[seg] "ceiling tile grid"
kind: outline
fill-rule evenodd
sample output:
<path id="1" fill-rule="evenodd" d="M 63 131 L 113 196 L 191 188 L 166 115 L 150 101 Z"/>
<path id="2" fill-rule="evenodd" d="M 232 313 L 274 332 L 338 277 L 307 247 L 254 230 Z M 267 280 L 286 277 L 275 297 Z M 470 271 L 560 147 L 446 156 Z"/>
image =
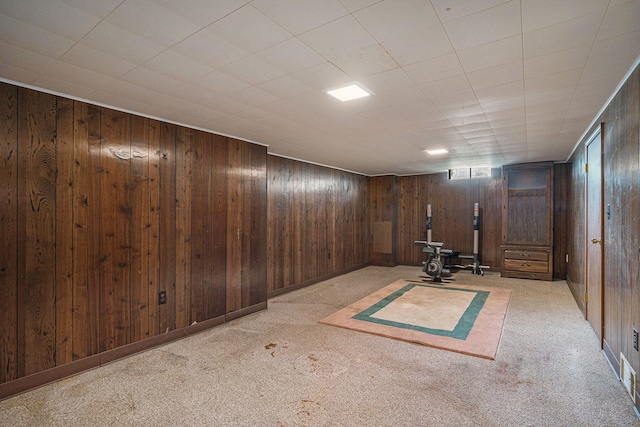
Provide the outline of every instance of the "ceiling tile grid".
<path id="1" fill-rule="evenodd" d="M 329 0 L 325 1 L 231 0 L 220 2 L 197 0 L 6 0 L 0 3 L 0 79 L 7 81 L 267 145 L 270 153 L 371 175 L 429 173 L 455 167 L 498 166 L 509 163 L 544 160 L 564 161 L 625 74 L 640 59 L 640 0 Z M 326 91 L 356 81 L 371 93 L 370 97 L 343 103 L 328 96 Z M 448 148 L 450 153 L 436 157 L 424 154 L 425 149 Z"/>

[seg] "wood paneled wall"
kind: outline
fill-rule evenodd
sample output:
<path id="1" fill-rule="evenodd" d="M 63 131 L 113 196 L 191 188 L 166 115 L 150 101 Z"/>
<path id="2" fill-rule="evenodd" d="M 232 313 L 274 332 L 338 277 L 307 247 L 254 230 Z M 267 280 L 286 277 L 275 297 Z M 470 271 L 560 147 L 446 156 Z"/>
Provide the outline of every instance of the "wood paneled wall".
<path id="1" fill-rule="evenodd" d="M 397 251 L 398 245 L 398 231 L 400 227 L 398 220 L 398 176 L 386 175 L 388 176 L 377 176 L 371 177 L 369 182 L 371 187 L 370 194 L 371 226 L 370 231 L 373 243 L 371 250 L 371 260 L 374 265 L 393 266 L 399 264 Z"/>
<path id="2" fill-rule="evenodd" d="M 418 265 L 425 260 L 420 247 L 415 246 L 414 241 L 426 239 L 426 216 L 427 204 L 432 204 L 432 240 L 444 242 L 446 248 L 453 249 L 469 255 L 473 253 L 473 211 L 474 203 L 480 203 L 480 259 L 482 263 L 496 269 L 500 268 L 501 221 L 502 209 L 501 201 L 502 183 L 499 169 L 494 169 L 494 177 L 464 180 L 449 180 L 446 173 L 423 175 L 405 176 L 399 177 L 398 242 L 398 259 L 400 263 Z"/>
<path id="3" fill-rule="evenodd" d="M 366 265 L 370 260 L 369 209 L 369 183 L 367 177 L 335 169 L 270 155 L 268 159 L 268 274 L 268 293 L 272 295 L 316 282 L 322 279 Z"/>
<path id="4" fill-rule="evenodd" d="M 640 353 L 632 347 L 632 328 L 640 328 L 640 286 L 639 279 L 640 253 L 640 183 L 640 68 L 636 68 L 586 135 L 591 135 L 597 125 L 603 124 L 602 128 L 604 141 L 603 152 L 604 197 L 603 206 L 611 205 L 611 218 L 607 219 L 605 214 L 603 235 L 604 243 L 604 352 L 614 367 L 619 366 L 619 353 L 623 353 L 635 371 L 640 373 Z M 578 303 L 584 311 L 583 301 L 585 281 L 584 276 L 585 226 L 585 183 L 584 163 L 586 138 L 580 144 L 571 158 L 572 166 L 571 181 L 569 185 L 569 212 L 569 264 L 568 268 L 569 284 Z M 636 390 L 637 406 L 640 407 L 640 395 Z"/>
<path id="5" fill-rule="evenodd" d="M 267 238 L 266 207 L 266 151 L 265 147 L 22 88 L 0 82 L 0 380 L 0 384 L 137 342 L 208 319 L 229 315 L 252 306 L 266 307 Z M 166 291 L 167 304 L 158 305 L 158 292 Z"/>

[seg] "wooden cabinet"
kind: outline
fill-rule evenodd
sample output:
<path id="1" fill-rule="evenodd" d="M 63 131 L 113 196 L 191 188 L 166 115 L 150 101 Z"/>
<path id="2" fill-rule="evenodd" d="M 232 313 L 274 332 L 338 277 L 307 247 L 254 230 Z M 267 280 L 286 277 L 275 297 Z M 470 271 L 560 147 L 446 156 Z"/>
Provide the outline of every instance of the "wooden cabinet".
<path id="1" fill-rule="evenodd" d="M 513 165 L 503 167 L 503 204 L 502 227 L 502 276 L 533 279 L 552 280 L 553 272 L 553 162 L 543 162 Z"/>

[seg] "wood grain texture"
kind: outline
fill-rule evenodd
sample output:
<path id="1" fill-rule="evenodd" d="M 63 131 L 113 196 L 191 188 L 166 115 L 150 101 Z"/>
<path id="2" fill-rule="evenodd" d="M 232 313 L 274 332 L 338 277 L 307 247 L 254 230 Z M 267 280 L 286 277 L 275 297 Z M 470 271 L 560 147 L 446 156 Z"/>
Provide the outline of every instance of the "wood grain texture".
<path id="1" fill-rule="evenodd" d="M 18 342 L 17 338 L 18 318 L 18 241 L 18 214 L 19 210 L 18 197 L 18 126 L 17 87 L 0 82 L 0 118 L 2 127 L 0 133 L 0 244 L 3 249 L 0 253 L 0 384 L 9 381 L 19 378 L 18 365 Z"/>
<path id="2" fill-rule="evenodd" d="M 55 248 L 56 154 L 55 140 L 56 136 L 56 100 L 54 96 L 26 89 L 18 89 L 18 130 L 22 143 L 18 152 L 19 165 L 18 198 L 19 207 L 18 214 L 18 348 L 20 361 L 18 367 L 20 375 L 29 375 L 55 366 Z"/>
<path id="3" fill-rule="evenodd" d="M 0 88 L 0 188 L 1 192 L 0 241 L 5 249 L 0 255 L 0 363 L 0 382 L 7 382 L 92 357 L 180 328 L 225 317 L 228 293 L 232 295 L 233 318 L 266 308 L 267 232 L 266 147 L 1 83 Z M 167 291 L 167 304 L 158 304 L 158 291 Z M 238 278 L 227 291 L 227 273 Z M 233 227 L 232 242 L 227 242 L 229 218 Z"/>
<path id="4" fill-rule="evenodd" d="M 100 219 L 100 310 L 99 347 L 100 351 L 106 351 L 129 343 L 131 338 L 130 309 L 131 287 L 130 277 L 131 257 L 131 242 L 130 233 L 132 226 L 131 185 L 131 146 L 130 142 L 131 122 L 130 115 L 108 109 L 102 109 L 101 132 Z"/>
<path id="5" fill-rule="evenodd" d="M 100 262 L 100 224 L 99 220 L 100 208 L 100 195 L 101 153 L 100 149 L 101 113 L 100 108 L 74 100 L 74 155 L 73 240 L 73 360 L 78 360 L 99 353 L 99 331 Z"/>
<path id="6" fill-rule="evenodd" d="M 56 340 L 56 365 L 62 365 L 72 362 L 73 358 L 73 234 L 74 142 L 74 136 L 73 101 L 63 98 L 57 98 L 56 168 L 57 172 L 56 178 L 55 223 L 55 262 L 56 266 L 55 285 L 55 300 L 56 316 L 55 320 Z"/>
<path id="7" fill-rule="evenodd" d="M 267 217 L 268 223 L 267 246 L 267 292 L 282 291 L 349 268 L 366 264 L 370 258 L 369 178 L 347 172 L 270 155 L 267 160 L 268 189 L 264 190 L 268 193 Z"/>
<path id="8" fill-rule="evenodd" d="M 149 164 L 149 119 L 137 116 L 131 116 L 131 156 L 130 197 L 132 210 L 131 215 L 131 270 L 130 274 L 131 286 L 131 302 L 130 306 L 131 318 L 131 342 L 136 342 L 149 337 L 149 312 L 150 308 L 149 279 L 150 199 Z"/>

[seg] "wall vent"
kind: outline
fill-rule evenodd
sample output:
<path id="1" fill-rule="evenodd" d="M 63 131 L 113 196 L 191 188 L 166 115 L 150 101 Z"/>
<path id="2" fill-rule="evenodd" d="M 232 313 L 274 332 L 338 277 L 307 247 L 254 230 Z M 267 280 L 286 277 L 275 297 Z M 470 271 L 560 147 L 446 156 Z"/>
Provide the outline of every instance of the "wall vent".
<path id="1" fill-rule="evenodd" d="M 630 395 L 635 405 L 635 393 L 637 385 L 637 378 L 636 374 L 631 367 L 629 363 L 626 359 L 622 353 L 620 353 L 620 378 L 625 388 Z"/>

